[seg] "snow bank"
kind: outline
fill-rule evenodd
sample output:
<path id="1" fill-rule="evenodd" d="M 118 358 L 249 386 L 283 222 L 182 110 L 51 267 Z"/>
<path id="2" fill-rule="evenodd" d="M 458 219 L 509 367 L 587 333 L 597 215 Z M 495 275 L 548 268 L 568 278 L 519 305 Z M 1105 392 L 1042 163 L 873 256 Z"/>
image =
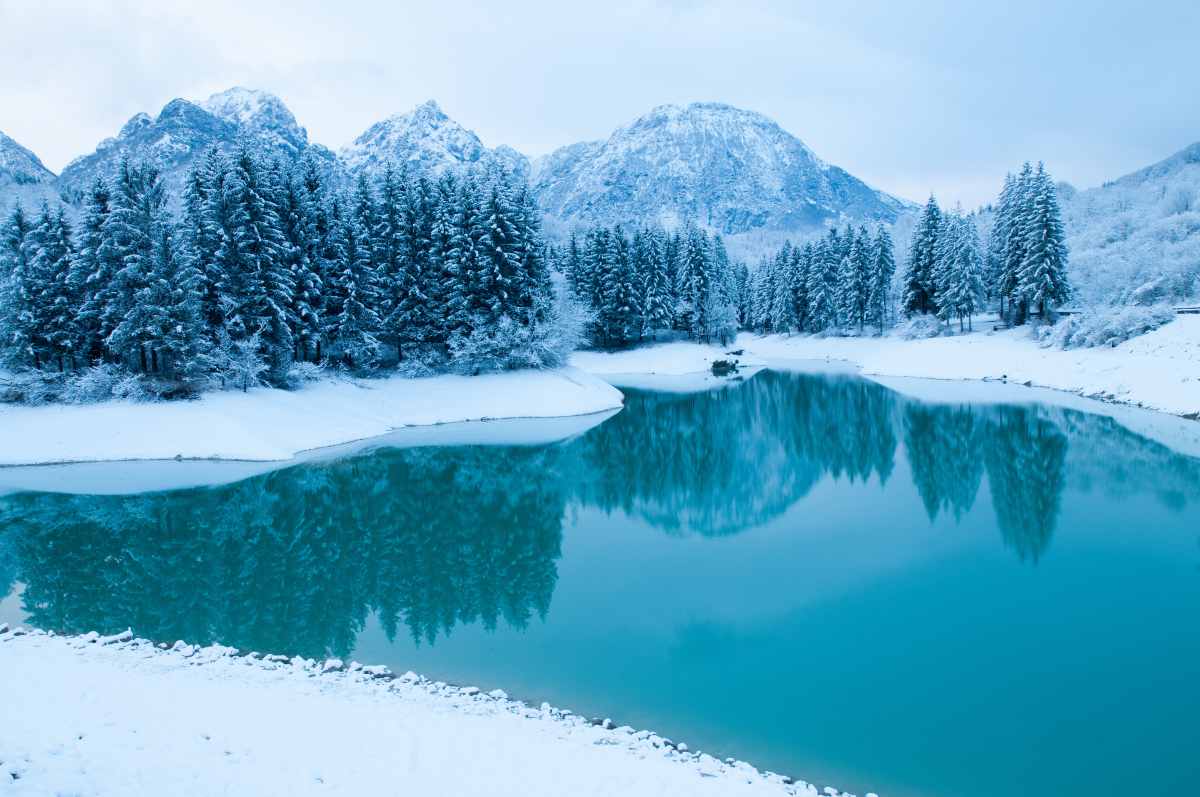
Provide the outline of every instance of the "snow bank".
<path id="1" fill-rule="evenodd" d="M 1062 350 L 1041 348 L 1026 328 L 906 341 L 895 336 L 851 338 L 743 334 L 727 350 L 682 342 L 612 353 L 579 352 L 572 357 L 572 364 L 620 385 L 629 382 L 634 374 L 682 375 L 706 371 L 713 360 L 727 356 L 724 351 L 743 349 L 742 362 L 777 367 L 795 367 L 802 362 L 849 363 L 868 376 L 909 377 L 949 380 L 993 380 L 1051 388 L 1107 401 L 1136 405 L 1178 415 L 1200 414 L 1200 316 L 1181 316 L 1165 326 L 1111 348 Z"/>
<path id="2" fill-rule="evenodd" d="M 1111 348 L 1062 350 L 1042 348 L 1021 328 L 992 333 L 979 332 L 959 336 L 906 341 L 894 337 L 874 338 L 817 338 L 801 336 L 740 336 L 738 346 L 763 359 L 838 359 L 852 362 L 868 375 L 918 377 L 940 379 L 999 379 L 1062 390 L 1103 400 L 1137 405 L 1178 415 L 1200 413 L 1200 316 L 1182 316 L 1154 331 Z"/>
<path id="3" fill-rule="evenodd" d="M 746 763 L 719 760 L 653 734 L 591 722 L 545 705 L 531 708 L 497 690 L 489 693 L 430 682 L 409 673 L 396 679 L 384 668 L 249 654 L 218 646 L 199 648 L 180 642 L 165 650 L 127 634 L 67 638 L 0 627 L 0 683 L 21 685 L 6 692 L 0 734 L 0 778 L 11 795 L 187 794 L 194 795 L 258 794 L 319 795 L 404 794 L 427 795 L 713 795 L 818 795 L 816 787 L 757 771 Z"/>
<path id="4" fill-rule="evenodd" d="M 542 371 L 527 370 L 470 377 L 449 375 L 418 379 L 344 380 L 321 382 L 293 392 L 269 389 L 209 394 L 196 401 L 141 404 L 117 402 L 80 406 L 0 407 L 0 465 L 155 459 L 221 459 L 255 461 L 286 460 L 308 450 L 379 436 L 403 427 L 500 418 L 544 418 L 582 415 L 620 408 L 623 396 L 608 383 L 573 368 Z"/>

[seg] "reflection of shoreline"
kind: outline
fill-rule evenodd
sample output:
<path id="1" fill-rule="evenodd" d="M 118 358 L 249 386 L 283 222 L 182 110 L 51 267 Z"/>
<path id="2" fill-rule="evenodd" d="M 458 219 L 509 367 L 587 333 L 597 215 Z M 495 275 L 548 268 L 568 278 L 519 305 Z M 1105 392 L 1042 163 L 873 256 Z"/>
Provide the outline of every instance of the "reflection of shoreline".
<path id="1" fill-rule="evenodd" d="M 625 410 L 613 416 L 587 416 L 592 427 L 553 445 L 524 437 L 524 445 L 452 445 L 427 430 L 407 436 L 408 447 L 382 447 L 325 457 L 220 486 L 130 495 L 79 495 L 31 492 L 0 496 L 0 579 L 24 582 L 33 623 L 60 631 L 121 630 L 131 624 L 142 634 L 303 653 L 346 653 L 372 611 L 392 638 L 403 624 L 416 642 L 430 642 L 462 623 L 523 625 L 547 614 L 556 583 L 564 514 L 572 504 L 635 516 L 669 535 L 729 536 L 765 524 L 796 506 L 825 478 L 860 484 L 867 500 L 892 479 L 899 451 L 906 458 L 913 486 L 930 523 L 947 516 L 958 522 L 972 512 L 986 475 L 995 526 L 1004 544 L 1022 561 L 1036 563 L 1051 544 L 1065 488 L 1151 494 L 1176 512 L 1200 498 L 1200 463 L 1133 434 L 1111 419 L 1057 407 L 917 403 L 865 378 L 765 371 L 728 389 L 687 394 L 628 391 Z M 471 435 L 513 426 L 469 423 L 446 431 Z"/>

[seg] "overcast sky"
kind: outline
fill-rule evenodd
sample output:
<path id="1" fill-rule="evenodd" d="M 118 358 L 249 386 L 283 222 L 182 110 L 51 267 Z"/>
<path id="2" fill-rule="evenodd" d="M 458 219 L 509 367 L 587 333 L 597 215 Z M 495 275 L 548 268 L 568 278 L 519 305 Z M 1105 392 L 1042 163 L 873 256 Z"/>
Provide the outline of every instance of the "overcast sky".
<path id="1" fill-rule="evenodd" d="M 1044 159 L 1055 176 L 1084 188 L 1149 164 L 1200 138 L 1200 2 L 1115 2 L 1035 0 L 881 2 L 622 2 L 478 3 L 460 0 L 425 3 L 290 0 L 286 2 L 47 2 L 0 0 L 0 129 L 36 152 L 55 171 L 115 132 L 136 111 L 156 112 L 173 97 L 200 99 L 234 84 L 266 89 L 282 97 L 315 141 L 337 148 L 380 119 L 432 98 L 491 147 L 504 142 L 533 156 L 579 140 L 601 138 L 655 105 L 713 99 L 762 112 L 807 143 L 818 155 L 881 188 L 918 201 L 934 190 L 943 202 L 975 205 L 993 196 L 1005 171 L 1028 159 Z"/>

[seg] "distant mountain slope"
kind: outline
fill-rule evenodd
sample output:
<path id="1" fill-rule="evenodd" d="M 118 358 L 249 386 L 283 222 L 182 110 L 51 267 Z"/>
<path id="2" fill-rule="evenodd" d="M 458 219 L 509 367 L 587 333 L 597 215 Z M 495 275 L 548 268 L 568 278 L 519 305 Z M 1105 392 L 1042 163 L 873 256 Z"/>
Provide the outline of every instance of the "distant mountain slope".
<path id="1" fill-rule="evenodd" d="M 439 174 L 445 171 L 479 167 L 500 166 L 511 172 L 527 175 L 529 167 L 527 158 L 509 147 L 499 147 L 493 150 L 485 147 L 477 135 L 447 116 L 435 101 L 430 100 L 408 112 L 392 116 L 373 125 L 349 144 L 341 148 L 337 155 L 350 173 L 379 171 L 390 163 L 397 167 L 404 166 L 431 174 Z"/>
<path id="2" fill-rule="evenodd" d="M 45 167 L 35 154 L 4 133 L 0 131 L 0 211 L 5 211 L 18 200 L 31 210 L 44 199 L 55 195 L 55 174 Z"/>
<path id="3" fill-rule="evenodd" d="M 1180 300 L 1200 296 L 1200 143 L 1196 143 L 1153 165 L 1091 190 L 1076 191 L 1068 185 L 1060 187 L 1064 219 L 1070 250 L 1070 275 L 1081 301 L 1132 301 L 1143 303 Z"/>
<path id="4" fill-rule="evenodd" d="M 569 225 L 660 222 L 671 226 L 691 221 L 728 236 L 766 230 L 801 233 L 817 230 L 827 223 L 848 220 L 891 222 L 911 204 L 872 188 L 843 170 L 822 161 L 805 145 L 764 115 L 716 103 L 695 103 L 687 106 L 663 105 L 616 131 L 605 141 L 587 142 L 565 147 L 534 163 L 534 189 L 547 215 Z"/>
<path id="5" fill-rule="evenodd" d="M 180 98 L 167 103 L 156 118 L 142 112 L 131 118 L 116 136 L 102 141 L 92 154 L 77 158 L 65 167 L 58 180 L 59 191 L 71 202 L 79 202 L 96 177 L 111 175 L 122 157 L 150 160 L 160 165 L 169 194 L 177 194 L 187 172 L 196 159 L 213 146 L 232 150 L 240 136 L 258 139 L 279 155 L 289 158 L 309 149 L 333 164 L 333 154 L 323 147 L 310 147 L 305 129 L 298 125 L 293 115 L 277 97 L 265 92 L 234 88 L 211 97 L 200 105 Z"/>

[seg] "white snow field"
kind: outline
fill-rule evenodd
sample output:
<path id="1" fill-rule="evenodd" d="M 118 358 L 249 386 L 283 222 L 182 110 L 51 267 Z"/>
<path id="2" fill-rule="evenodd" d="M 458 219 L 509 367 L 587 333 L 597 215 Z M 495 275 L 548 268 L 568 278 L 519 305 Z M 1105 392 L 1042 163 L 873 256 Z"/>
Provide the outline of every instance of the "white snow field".
<path id="1" fill-rule="evenodd" d="M 1177 415 L 1200 413 L 1200 316 L 1180 316 L 1165 326 L 1114 347 L 1065 350 L 1041 348 L 1030 336 L 1028 327 L 920 340 L 904 340 L 894 336 L 850 338 L 742 334 L 733 345 L 721 348 L 681 342 L 614 353 L 578 352 L 571 359 L 572 365 L 624 385 L 631 374 L 655 374 L 673 378 L 708 369 L 714 359 L 729 359 L 728 351 L 744 350 L 739 359 L 746 364 L 786 367 L 789 361 L 823 360 L 850 363 L 867 376 L 906 377 L 946 380 L 996 380 L 1045 387 L 1111 402 L 1135 405 Z"/>
<path id="2" fill-rule="evenodd" d="M 197 648 L 181 642 L 166 650 L 131 635 L 65 637 L 0 628 L 0 683 L 6 684 L 0 728 L 0 780 L 7 795 L 289 795 L 462 795 L 530 797 L 569 795 L 680 796 L 819 794 L 811 785 L 760 772 L 744 762 L 724 762 L 645 732 L 599 726 L 550 706 L 529 707 L 504 695 L 428 682 L 410 673 L 394 678 L 384 668 L 243 654 L 218 646 Z"/>
<path id="3" fill-rule="evenodd" d="M 208 459 L 259 461 L 287 460 L 304 451 L 380 436 L 404 427 L 500 418 L 548 418 L 591 414 L 622 407 L 623 398 L 619 391 L 600 379 L 573 368 L 528 370 L 468 377 L 449 375 L 415 379 L 334 380 L 312 384 L 294 392 L 259 387 L 246 393 L 232 391 L 208 394 L 195 401 L 148 403 L 114 402 L 77 406 L 0 406 L 0 465 L 16 465 L 117 460 Z"/>

